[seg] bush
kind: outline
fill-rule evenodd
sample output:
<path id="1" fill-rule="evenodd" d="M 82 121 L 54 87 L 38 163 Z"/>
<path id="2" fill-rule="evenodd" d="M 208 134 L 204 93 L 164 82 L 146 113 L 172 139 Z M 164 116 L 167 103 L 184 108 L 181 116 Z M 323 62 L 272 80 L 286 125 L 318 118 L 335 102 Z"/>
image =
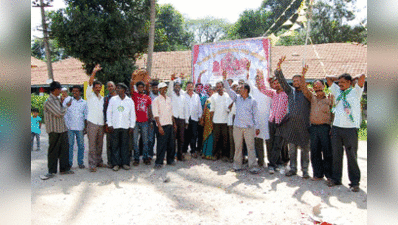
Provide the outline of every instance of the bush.
<path id="1" fill-rule="evenodd" d="M 37 108 L 39 111 L 39 115 L 42 119 L 42 123 L 44 123 L 44 118 L 43 107 L 44 103 L 47 99 L 50 96 L 47 94 L 42 95 L 44 96 L 40 96 L 35 94 L 31 94 L 31 108 Z"/>

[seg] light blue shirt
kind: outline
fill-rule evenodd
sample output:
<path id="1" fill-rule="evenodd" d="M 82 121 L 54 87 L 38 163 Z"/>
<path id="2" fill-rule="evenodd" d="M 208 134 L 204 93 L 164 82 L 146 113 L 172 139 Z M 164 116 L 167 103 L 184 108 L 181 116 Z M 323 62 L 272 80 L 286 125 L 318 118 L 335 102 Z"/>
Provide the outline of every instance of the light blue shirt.
<path id="1" fill-rule="evenodd" d="M 87 103 L 84 99 L 80 98 L 81 99 L 77 100 L 74 98 L 72 100 L 72 104 L 68 107 L 67 107 L 67 103 L 68 103 L 70 99 L 65 99 L 63 103 L 63 106 L 68 108 L 67 109 L 67 111 L 64 117 L 65 119 L 65 123 L 68 129 L 71 130 L 84 130 L 85 125 L 84 121 L 87 120 L 88 114 L 88 107 Z"/>
<path id="2" fill-rule="evenodd" d="M 251 128 L 260 129 L 256 119 L 257 109 L 257 103 L 255 99 L 251 96 L 250 95 L 245 99 L 240 95 L 236 94 L 230 87 L 228 82 L 224 80 L 224 86 L 226 91 L 232 100 L 233 101 L 235 102 L 236 106 L 236 113 L 234 122 L 234 126 L 241 128 Z"/>
<path id="3" fill-rule="evenodd" d="M 31 132 L 33 133 L 40 134 L 41 132 L 40 127 L 39 125 L 41 120 L 42 120 L 38 115 L 35 119 L 32 115 L 31 117 Z"/>

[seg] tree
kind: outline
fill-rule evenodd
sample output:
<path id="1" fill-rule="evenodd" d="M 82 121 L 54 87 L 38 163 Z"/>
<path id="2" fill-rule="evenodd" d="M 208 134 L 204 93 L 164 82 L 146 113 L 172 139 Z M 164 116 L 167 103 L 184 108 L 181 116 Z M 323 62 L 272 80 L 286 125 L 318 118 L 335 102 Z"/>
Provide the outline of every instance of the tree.
<path id="1" fill-rule="evenodd" d="M 225 39 L 228 37 L 227 35 L 232 25 L 228 21 L 224 19 L 219 19 L 212 17 L 205 17 L 207 18 L 193 20 L 195 19 L 189 20 L 186 25 L 186 29 L 193 34 L 195 43 L 207 43 L 214 42 Z"/>
<path id="2" fill-rule="evenodd" d="M 70 57 L 65 53 L 65 51 L 63 48 L 59 46 L 58 42 L 54 39 L 50 39 L 49 41 L 49 45 L 51 50 L 51 61 L 54 62 Z M 34 39 L 31 46 L 31 56 L 41 60 L 46 61 L 45 52 L 45 47 L 44 40 L 42 39 Z"/>
<path id="3" fill-rule="evenodd" d="M 160 5 L 158 12 L 156 25 L 157 33 L 157 39 L 158 43 L 155 47 L 155 51 L 172 51 L 185 50 L 191 48 L 191 43 L 193 39 L 192 35 L 187 32 L 184 28 L 185 21 L 181 13 L 176 10 L 171 4 Z"/>
<path id="4" fill-rule="evenodd" d="M 97 77 L 100 81 L 129 82 L 131 75 L 135 68 L 134 64 L 136 55 L 142 53 L 146 50 L 148 44 L 148 34 L 150 14 L 150 0 L 66 0 L 67 8 L 59 10 L 52 15 L 50 27 L 53 35 L 58 42 L 60 46 L 64 48 L 67 54 L 78 59 L 83 62 L 87 74 L 91 74 L 93 69 L 96 64 L 101 64 L 102 70 L 97 73 Z"/>
<path id="5" fill-rule="evenodd" d="M 238 39 L 258 37 L 262 36 L 268 28 L 272 25 L 272 21 L 270 18 L 271 12 L 265 10 L 261 10 L 245 10 L 240 16 L 238 20 L 232 27 L 228 32 L 228 36 L 232 39 Z"/>

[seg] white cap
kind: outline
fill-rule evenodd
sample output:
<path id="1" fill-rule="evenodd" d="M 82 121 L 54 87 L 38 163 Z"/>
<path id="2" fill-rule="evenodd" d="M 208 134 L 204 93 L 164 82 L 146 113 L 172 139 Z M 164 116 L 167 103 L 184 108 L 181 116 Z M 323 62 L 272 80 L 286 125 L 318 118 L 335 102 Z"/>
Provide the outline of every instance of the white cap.
<path id="1" fill-rule="evenodd" d="M 167 87 L 167 84 L 163 82 L 162 82 L 159 84 L 158 85 L 159 90 L 161 88 Z"/>
<path id="2" fill-rule="evenodd" d="M 239 85 L 239 83 L 235 81 L 234 81 L 231 86 L 238 85 Z"/>
<path id="3" fill-rule="evenodd" d="M 67 91 L 67 88 L 64 87 L 60 90 L 63 91 Z"/>

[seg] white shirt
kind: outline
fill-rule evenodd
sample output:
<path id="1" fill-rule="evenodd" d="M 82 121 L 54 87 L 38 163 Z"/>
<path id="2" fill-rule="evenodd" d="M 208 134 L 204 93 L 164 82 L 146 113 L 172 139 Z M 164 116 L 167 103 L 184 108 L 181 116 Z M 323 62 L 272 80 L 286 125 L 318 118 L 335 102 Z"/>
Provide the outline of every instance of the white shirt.
<path id="1" fill-rule="evenodd" d="M 66 113 L 64 117 L 66 125 L 69 130 L 77 130 L 79 131 L 84 130 L 85 125 L 84 120 L 87 120 L 88 114 L 88 108 L 87 103 L 84 99 L 80 98 L 81 99 L 77 100 L 73 97 L 71 105 L 67 107 L 67 104 L 71 98 L 72 97 L 64 99 L 63 106 L 68 108 Z"/>
<path id="2" fill-rule="evenodd" d="M 361 88 L 357 83 L 355 86 L 346 97 L 347 101 L 350 105 L 353 118 L 354 118 L 354 122 L 351 121 L 348 114 L 345 112 L 342 99 L 337 103 L 337 99 L 342 92 L 337 84 L 333 83 L 330 89 L 332 94 L 334 95 L 334 104 L 336 104 L 335 113 L 333 124 L 333 126 L 344 128 L 360 128 L 361 120 L 361 103 L 360 105 L 361 98 L 364 88 Z"/>
<path id="3" fill-rule="evenodd" d="M 213 121 L 213 123 L 217 123 L 218 124 L 222 123 L 227 124 L 228 122 L 228 115 L 229 111 L 228 107 L 232 102 L 231 98 L 229 96 L 225 91 L 221 97 L 218 93 L 218 92 L 213 94 L 210 98 L 211 103 L 210 108 L 210 112 L 214 112 Z"/>
<path id="4" fill-rule="evenodd" d="M 89 111 L 87 120 L 92 123 L 98 125 L 104 125 L 103 106 L 104 104 L 103 97 L 100 95 L 97 97 L 95 93 L 93 91 L 93 87 L 89 85 L 86 90 L 86 96 L 87 100 L 88 110 Z"/>
<path id="5" fill-rule="evenodd" d="M 271 103 L 271 98 L 265 95 L 259 91 L 257 87 L 252 83 L 254 82 L 250 80 L 250 81 L 246 82 L 250 85 L 251 89 L 250 94 L 256 99 L 257 103 L 257 112 L 256 116 L 260 131 L 260 134 L 255 137 L 265 140 L 269 139 L 269 130 L 268 121 L 270 113 Z"/>
<path id="6" fill-rule="evenodd" d="M 176 118 L 181 119 L 185 119 L 186 123 L 188 123 L 189 117 L 188 106 L 187 100 L 185 96 L 186 92 L 185 91 L 181 89 L 180 91 L 180 95 L 178 95 L 174 92 L 173 88 L 174 84 L 174 81 L 170 81 L 167 92 L 167 96 L 171 98 L 173 116 Z"/>
<path id="7" fill-rule="evenodd" d="M 113 127 L 115 129 L 123 129 L 134 128 L 135 126 L 136 121 L 135 106 L 133 100 L 127 96 L 122 100 L 119 95 L 112 97 L 109 102 L 109 105 L 107 111 L 107 119 L 106 123 L 107 123 L 109 127 Z"/>
<path id="8" fill-rule="evenodd" d="M 236 115 L 236 105 L 235 102 L 232 106 L 230 111 L 228 115 L 228 121 L 227 125 L 229 126 L 233 126 L 234 122 L 233 120 L 233 116 Z"/>
<path id="9" fill-rule="evenodd" d="M 188 120 L 189 118 L 189 117 L 193 120 L 198 122 L 200 117 L 202 116 L 203 111 L 202 109 L 199 95 L 194 92 L 191 97 L 187 92 L 185 96 L 188 104 Z"/>

